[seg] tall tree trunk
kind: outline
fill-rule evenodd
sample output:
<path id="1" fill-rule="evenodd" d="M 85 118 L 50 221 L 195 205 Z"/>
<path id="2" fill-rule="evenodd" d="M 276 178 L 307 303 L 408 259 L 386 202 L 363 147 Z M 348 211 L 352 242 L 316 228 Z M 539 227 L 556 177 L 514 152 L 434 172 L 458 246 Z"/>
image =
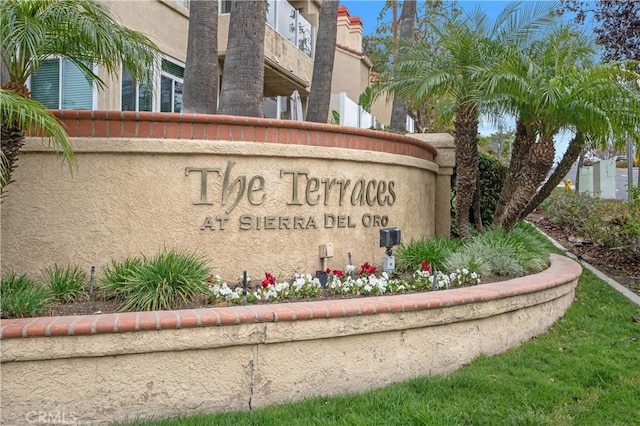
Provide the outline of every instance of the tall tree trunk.
<path id="1" fill-rule="evenodd" d="M 548 174 L 553 164 L 555 153 L 554 141 L 552 137 L 541 137 L 539 141 L 532 146 L 523 177 L 524 178 L 518 187 L 504 217 L 503 224 L 504 229 L 508 231 L 512 229 L 519 219 L 522 213 L 536 193 Z"/>
<path id="2" fill-rule="evenodd" d="M 478 119 L 478 114 L 475 108 L 466 104 L 461 104 L 457 110 L 455 120 L 456 168 L 456 208 L 455 213 L 459 236 L 464 240 L 469 239 L 469 214 L 477 184 L 478 164 L 478 147 L 477 143 Z"/>
<path id="3" fill-rule="evenodd" d="M 16 167 L 16 162 L 18 158 L 19 151 L 25 142 L 24 137 L 24 130 L 14 122 L 3 119 L 0 125 L 0 148 L 5 157 L 6 164 L 5 173 L 5 186 L 12 182 L 12 174 Z M 30 97 L 30 92 L 24 84 L 13 83 L 9 81 L 2 85 L 2 89 L 12 91 L 25 97 Z M 1 75 L 5 76 L 4 71 Z"/>
<path id="4" fill-rule="evenodd" d="M 564 178 L 570 171 L 573 164 L 580 155 L 584 146 L 584 139 L 582 134 L 579 131 L 570 142 L 567 149 L 558 165 L 550 177 L 531 200 L 520 216 L 520 220 L 524 219 L 540 205 L 562 181 Z"/>
<path id="5" fill-rule="evenodd" d="M 511 148 L 509 165 L 505 179 L 505 183 L 502 189 L 499 200 L 496 206 L 492 226 L 494 229 L 502 225 L 503 220 L 513 196 L 522 178 L 521 176 L 526 166 L 526 160 L 528 152 L 535 141 L 535 137 L 529 134 L 525 124 L 519 119 L 516 124 L 516 129 L 513 143 Z"/>
<path id="6" fill-rule="evenodd" d="M 473 210 L 474 223 L 475 227 L 478 232 L 483 232 L 482 214 L 481 197 L 480 178 L 480 174 L 478 171 L 477 176 L 476 189 L 474 193 L 473 202 L 472 206 Z"/>
<path id="7" fill-rule="evenodd" d="M 576 175 L 574 185 L 576 193 L 580 193 L 580 171 L 581 169 L 584 165 L 584 159 L 585 155 L 584 151 L 581 151 L 579 155 L 577 164 Z"/>
<path id="8" fill-rule="evenodd" d="M 402 5 L 402 10 L 400 18 L 400 38 L 399 43 L 400 45 L 408 43 L 412 36 L 415 25 L 416 9 L 416 0 L 405 0 Z M 396 94 L 393 99 L 390 126 L 394 130 L 401 132 L 406 132 L 407 110 L 408 112 L 407 102 Z M 401 60 L 403 51 L 405 46 L 398 46 L 398 53 L 395 60 Z M 396 62 L 393 66 L 397 66 Z"/>
<path id="9" fill-rule="evenodd" d="M 337 14 L 339 3 L 337 0 L 323 0 L 320 12 L 318 33 L 317 37 L 311 88 L 309 97 L 306 121 L 326 123 L 328 119 L 331 93 L 331 86 L 337 35 Z"/>
<path id="10" fill-rule="evenodd" d="M 228 45 L 224 63 L 223 76 L 219 113 L 229 115 L 263 117 L 264 69 L 264 53 L 265 23 L 267 0 L 255 0 L 253 1 L 234 1 L 231 8 Z"/>
<path id="11" fill-rule="evenodd" d="M 218 60 L 217 37 L 218 15 L 218 2 L 205 0 L 191 0 L 190 9 L 187 52 L 184 79 L 182 112 L 215 114 L 217 110 L 218 82 Z"/>

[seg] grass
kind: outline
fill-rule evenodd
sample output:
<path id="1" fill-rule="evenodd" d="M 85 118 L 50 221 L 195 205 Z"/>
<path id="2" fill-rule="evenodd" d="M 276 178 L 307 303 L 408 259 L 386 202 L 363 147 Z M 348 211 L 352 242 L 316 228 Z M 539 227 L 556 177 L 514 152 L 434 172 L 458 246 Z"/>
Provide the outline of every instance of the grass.
<path id="1" fill-rule="evenodd" d="M 494 357 L 482 357 L 448 376 L 419 379 L 356 395 L 320 398 L 245 412 L 236 412 L 157 421 L 140 421 L 128 424 L 137 426 L 148 425 L 180 426 L 211 425 L 504 425 L 640 425 L 640 325 L 631 319 L 640 316 L 640 309 L 585 269 L 576 292 L 576 300 L 564 316 L 545 334 L 505 353 Z"/>

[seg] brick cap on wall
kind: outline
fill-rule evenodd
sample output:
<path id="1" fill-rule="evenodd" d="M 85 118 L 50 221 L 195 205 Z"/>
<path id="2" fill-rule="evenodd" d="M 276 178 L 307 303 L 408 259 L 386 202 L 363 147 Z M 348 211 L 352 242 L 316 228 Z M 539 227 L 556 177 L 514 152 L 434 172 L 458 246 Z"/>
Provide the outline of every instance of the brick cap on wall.
<path id="1" fill-rule="evenodd" d="M 564 256 L 551 254 L 551 267 L 540 273 L 506 281 L 456 289 L 395 295 L 303 302 L 165 311 L 133 312 L 93 315 L 46 317 L 0 320 L 0 339 L 88 335 L 202 327 L 230 326 L 249 323 L 283 322 L 374 315 L 384 313 L 423 311 L 452 306 L 486 302 L 499 299 L 533 293 L 560 286 L 577 279 L 583 271 L 578 263 Z"/>
<path id="2" fill-rule="evenodd" d="M 409 156 L 433 162 L 438 152 L 432 144 L 412 137 L 388 132 L 322 123 L 237 116 L 179 113 L 101 111 L 79 110 L 52 110 L 53 114 L 60 120 L 70 137 L 146 138 L 169 139 L 234 141 L 315 146 L 364 150 Z"/>

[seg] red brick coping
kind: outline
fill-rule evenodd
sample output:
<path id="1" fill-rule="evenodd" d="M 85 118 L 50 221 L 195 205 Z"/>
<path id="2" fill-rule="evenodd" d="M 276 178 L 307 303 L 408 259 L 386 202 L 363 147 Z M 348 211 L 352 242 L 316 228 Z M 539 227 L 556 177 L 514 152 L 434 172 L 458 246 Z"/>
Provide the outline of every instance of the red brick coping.
<path id="1" fill-rule="evenodd" d="M 70 137 L 154 138 L 159 139 L 187 139 L 233 141 L 302 145 L 377 151 L 386 153 L 410 156 L 430 161 L 437 155 L 437 150 L 430 144 L 411 137 L 387 132 L 328 124 L 297 121 L 221 115 L 145 112 L 98 111 L 80 110 L 52 110 L 53 114 L 61 121 Z"/>
<path id="2" fill-rule="evenodd" d="M 168 311 L 134 312 L 94 315 L 28 318 L 22 319 L 0 320 L 0 339 L 63 336 L 72 336 L 202 327 L 229 326 L 250 323 L 300 321 L 428 310 L 453 306 L 485 302 L 543 291 L 569 283 L 581 275 L 581 266 L 567 257 L 551 254 L 551 268 L 540 273 L 507 281 L 442 291 L 334 300 L 270 304 Z"/>

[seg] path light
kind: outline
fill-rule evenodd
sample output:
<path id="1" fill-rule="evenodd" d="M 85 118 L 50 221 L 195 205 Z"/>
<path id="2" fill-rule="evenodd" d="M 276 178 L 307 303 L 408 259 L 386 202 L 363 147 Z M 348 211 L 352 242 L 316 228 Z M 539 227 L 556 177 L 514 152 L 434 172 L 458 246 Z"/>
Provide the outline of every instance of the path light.
<path id="1" fill-rule="evenodd" d="M 383 272 L 393 272 L 395 269 L 395 258 L 392 254 L 392 247 L 401 244 L 401 233 L 400 229 L 396 228 L 384 228 L 380 230 L 380 247 L 386 247 L 386 256 L 383 257 Z"/>
<path id="2" fill-rule="evenodd" d="M 95 266 L 91 266 L 90 272 L 89 289 L 89 300 L 93 300 L 94 287 L 95 279 Z"/>
<path id="3" fill-rule="evenodd" d="M 243 289 L 242 292 L 243 297 L 242 300 L 242 306 L 246 306 L 247 298 L 248 275 L 246 270 L 243 271 L 242 282 Z"/>

